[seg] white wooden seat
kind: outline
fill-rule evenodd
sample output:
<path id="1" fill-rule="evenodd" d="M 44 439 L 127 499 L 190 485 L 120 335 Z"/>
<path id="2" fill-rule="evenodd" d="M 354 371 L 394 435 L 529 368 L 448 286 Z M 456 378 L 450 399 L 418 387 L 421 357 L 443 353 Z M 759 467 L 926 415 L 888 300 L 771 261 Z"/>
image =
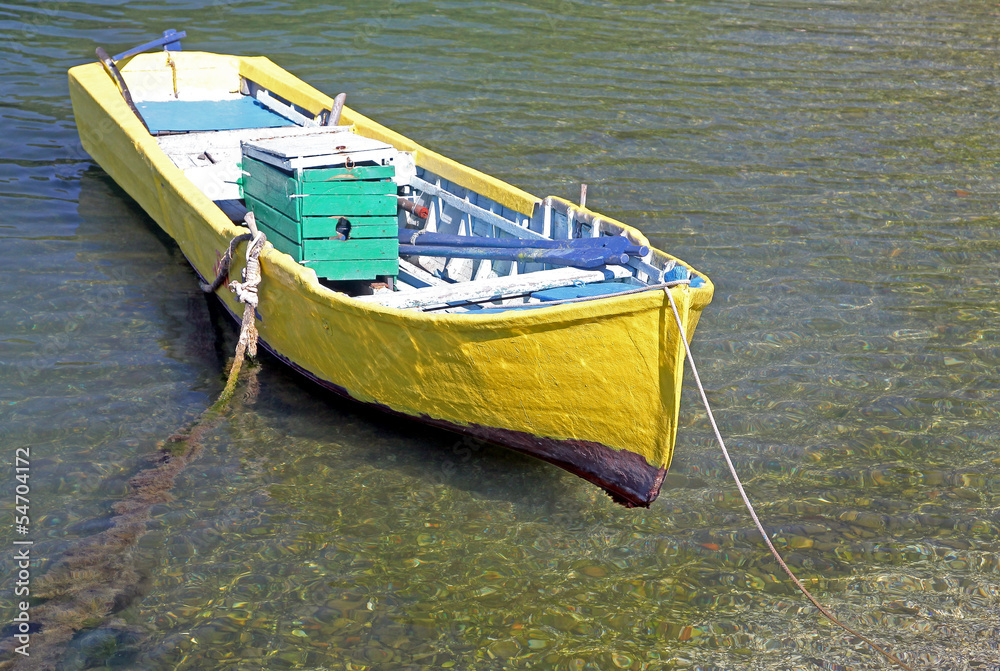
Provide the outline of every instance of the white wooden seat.
<path id="1" fill-rule="evenodd" d="M 632 277 L 632 270 L 618 266 L 609 266 L 604 269 L 594 270 L 585 270 L 574 268 L 560 268 L 497 278 L 475 280 L 444 285 L 436 285 L 413 290 L 355 297 L 356 300 L 397 308 L 424 308 L 465 301 L 476 301 L 499 300 L 503 298 L 530 294 L 535 291 L 578 284 Z"/>

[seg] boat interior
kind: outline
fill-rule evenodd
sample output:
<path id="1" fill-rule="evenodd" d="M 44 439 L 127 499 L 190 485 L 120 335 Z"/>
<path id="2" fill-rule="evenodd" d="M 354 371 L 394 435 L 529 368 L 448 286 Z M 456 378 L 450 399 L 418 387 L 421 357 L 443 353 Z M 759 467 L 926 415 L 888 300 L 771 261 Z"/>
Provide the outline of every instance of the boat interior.
<path id="1" fill-rule="evenodd" d="M 242 223 L 250 210 L 275 247 L 316 270 L 319 283 L 368 303 L 420 311 L 479 314 L 598 299 L 675 282 L 700 286 L 705 280 L 663 253 L 650 249 L 629 229 L 555 196 L 538 200 L 530 213 L 515 211 L 416 164 L 412 154 L 355 133 L 355 126 L 339 123 L 340 110 L 326 110 L 315 116 L 237 73 L 224 93 L 179 85 L 176 69 L 172 81 L 123 70 L 142 120 L 170 160 L 234 222 Z M 355 249 L 378 260 L 343 258 L 344 250 Z M 305 193 L 314 181 L 342 190 Z M 343 192 L 345 181 L 373 195 L 357 196 Z M 340 211 L 359 198 L 369 199 L 346 214 Z M 309 255 L 335 254 L 314 262 Z"/>

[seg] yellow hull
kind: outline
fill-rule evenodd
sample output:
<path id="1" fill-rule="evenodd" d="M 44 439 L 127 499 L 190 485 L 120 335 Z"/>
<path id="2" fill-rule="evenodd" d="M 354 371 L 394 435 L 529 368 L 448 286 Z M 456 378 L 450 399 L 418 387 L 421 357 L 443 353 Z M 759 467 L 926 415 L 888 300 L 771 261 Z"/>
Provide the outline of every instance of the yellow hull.
<path id="1" fill-rule="evenodd" d="M 363 303 L 319 285 L 313 273 L 269 246 L 263 254 L 258 327 L 264 345 L 308 376 L 361 402 L 508 445 L 557 464 L 596 483 L 626 505 L 647 505 L 655 498 L 674 449 L 684 354 L 667 297 L 662 290 L 542 308 L 480 315 L 427 313 Z M 174 165 L 124 102 L 117 87 L 98 62 L 70 69 L 69 79 L 74 112 L 84 148 L 175 241 L 201 277 L 212 279 L 218 259 L 233 237 L 243 232 Z M 122 69 L 131 89 L 157 85 L 158 79 L 186 77 L 193 86 L 231 86 L 244 76 L 313 114 L 329 108 L 333 100 L 261 57 L 249 58 L 184 51 L 171 53 L 172 67 L 163 52 L 136 56 Z M 417 165 L 529 216 L 540 199 L 431 151 L 345 107 L 341 123 L 353 124 L 356 132 L 413 153 Z M 701 312 L 714 295 L 712 283 L 698 287 L 676 286 L 671 289 L 690 341 Z M 243 313 L 232 294 L 224 290 L 217 293 L 232 314 Z M 640 232 L 602 216 L 645 244 Z M 230 274 L 235 277 L 241 268 L 238 262 Z"/>

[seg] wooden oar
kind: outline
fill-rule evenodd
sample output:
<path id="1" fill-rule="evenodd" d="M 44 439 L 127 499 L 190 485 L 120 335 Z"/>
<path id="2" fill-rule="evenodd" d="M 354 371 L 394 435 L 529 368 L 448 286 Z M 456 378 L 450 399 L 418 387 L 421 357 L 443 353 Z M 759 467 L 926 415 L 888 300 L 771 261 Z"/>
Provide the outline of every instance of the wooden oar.
<path id="1" fill-rule="evenodd" d="M 325 126 L 335 126 L 339 124 L 342 110 L 346 101 L 346 93 L 340 93 L 334 98 L 334 102 L 328 114 L 325 124 Z"/>
<path id="2" fill-rule="evenodd" d="M 425 245 L 399 244 L 399 255 L 406 255 L 465 258 L 488 260 L 503 260 L 530 263 L 540 263 L 589 269 L 596 268 L 606 265 L 620 265 L 628 263 L 628 255 L 614 250 L 598 247 L 575 249 L 560 248 L 550 249 L 525 248 L 519 249 L 479 246 L 468 246 L 458 247 L 438 245 Z M 489 237 L 484 240 L 495 240 Z"/>
<path id="3" fill-rule="evenodd" d="M 584 250 L 603 249 L 607 252 L 642 257 L 649 253 L 649 247 L 634 245 L 624 236 L 605 236 L 594 238 L 580 238 L 549 240 L 452 235 L 426 231 L 403 230 L 398 235 L 400 244 L 418 244 L 424 246 L 461 247 L 483 247 L 513 249 L 531 249 Z"/>
<path id="4" fill-rule="evenodd" d="M 124 79 L 121 74 L 114 61 L 102 47 L 97 47 L 96 52 L 97 57 L 104 66 L 109 75 L 114 79 L 117 84 L 126 103 L 149 133 L 149 127 L 134 103 Z"/>

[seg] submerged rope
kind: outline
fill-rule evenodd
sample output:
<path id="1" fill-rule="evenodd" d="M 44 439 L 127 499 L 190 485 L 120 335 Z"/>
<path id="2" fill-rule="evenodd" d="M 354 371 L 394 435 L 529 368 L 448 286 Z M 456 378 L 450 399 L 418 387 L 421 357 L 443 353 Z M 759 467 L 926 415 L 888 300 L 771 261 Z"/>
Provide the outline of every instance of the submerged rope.
<path id="1" fill-rule="evenodd" d="M 840 620 L 818 601 L 790 569 L 772 543 L 747 495 L 730 456 L 716 422 L 695 364 L 685 333 L 684 327 L 670 288 L 665 288 L 679 331 L 679 336 L 684 347 L 693 376 L 715 436 L 744 504 L 770 552 L 793 583 L 804 595 L 826 618 L 849 633 L 865 642 L 873 649 L 895 664 L 907 671 L 913 671 L 912 667 L 900 660 L 897 656 L 881 647 L 872 640 Z"/>
<path id="2" fill-rule="evenodd" d="M 0 670 L 55 671 L 60 668 L 68 645 L 78 632 L 104 625 L 114 613 L 123 608 L 140 593 L 141 577 L 136 569 L 132 551 L 146 532 L 152 506 L 170 501 L 176 477 L 201 453 L 201 437 L 217 424 L 228 408 L 246 355 L 256 356 L 257 336 L 255 312 L 258 301 L 257 288 L 261 279 L 258 257 L 267 238 L 256 229 L 252 213 L 246 217 L 251 233 L 238 236 L 232 241 L 224 258 L 219 275 L 213 283 L 200 285 L 208 294 L 220 287 L 227 276 L 233 253 L 238 243 L 248 240 L 243 282 L 230 282 L 230 288 L 245 305 L 240 336 L 226 384 L 216 401 L 195 420 L 160 444 L 154 458 L 155 464 L 130 478 L 126 495 L 112 506 L 114 514 L 104 532 L 76 541 L 32 588 L 33 596 L 47 599 L 32 609 L 31 625 L 37 628 L 28 657 L 15 656 L 0 663 Z M 0 640 L 0 651 L 10 652 L 16 644 L 13 639 Z M 247 383 L 248 395 L 254 395 L 258 386 L 252 373 Z"/>

